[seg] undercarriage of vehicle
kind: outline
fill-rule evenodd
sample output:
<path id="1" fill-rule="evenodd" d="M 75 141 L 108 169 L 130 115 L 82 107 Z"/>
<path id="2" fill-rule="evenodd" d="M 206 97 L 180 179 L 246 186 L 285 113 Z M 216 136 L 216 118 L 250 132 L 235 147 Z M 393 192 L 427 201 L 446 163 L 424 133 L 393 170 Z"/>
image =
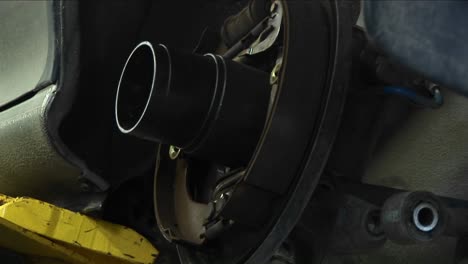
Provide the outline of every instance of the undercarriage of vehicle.
<path id="1" fill-rule="evenodd" d="M 0 62 L 0 92 L 0 194 L 16 197 L 31 197 L 80 214 L 131 228 L 148 240 L 159 251 L 154 263 L 219 264 L 406 263 L 463 263 L 468 260 L 466 238 L 468 231 L 468 178 L 466 174 L 468 151 L 468 106 L 465 64 L 462 48 L 468 33 L 457 27 L 451 29 L 456 38 L 448 33 L 448 9 L 456 22 L 468 8 L 463 2 L 449 4 L 436 1 L 430 5 L 417 5 L 422 1 L 296 0 L 268 0 L 120 1 L 7 1 L 0 3 Z M 434 29 L 421 30 L 419 21 L 425 16 L 432 16 Z M 23 259 L 24 253 L 0 242 L 10 255 Z M 126 263 L 143 263 L 127 253 Z"/>

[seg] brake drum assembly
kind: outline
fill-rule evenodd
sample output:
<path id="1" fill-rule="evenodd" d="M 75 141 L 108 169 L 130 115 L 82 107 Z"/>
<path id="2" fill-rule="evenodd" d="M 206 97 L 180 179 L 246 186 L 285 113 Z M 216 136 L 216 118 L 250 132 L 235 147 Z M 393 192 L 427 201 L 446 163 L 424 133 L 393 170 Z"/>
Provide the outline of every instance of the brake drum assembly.
<path id="1" fill-rule="evenodd" d="M 266 16 L 245 32 L 232 30 L 237 24 L 228 19 L 223 28 L 224 49 L 200 49 L 190 52 L 174 49 L 161 43 L 143 42 L 137 45 L 129 57 L 122 72 L 117 93 L 115 112 L 119 128 L 122 132 L 159 143 L 155 175 L 154 197 L 155 211 L 160 231 L 166 239 L 177 244 L 181 258 L 194 263 L 240 263 L 263 263 L 279 247 L 298 220 L 319 179 L 338 128 L 346 91 L 349 62 L 347 52 L 351 35 L 350 8 L 333 1 L 252 1 L 247 9 L 262 2 L 268 4 Z"/>

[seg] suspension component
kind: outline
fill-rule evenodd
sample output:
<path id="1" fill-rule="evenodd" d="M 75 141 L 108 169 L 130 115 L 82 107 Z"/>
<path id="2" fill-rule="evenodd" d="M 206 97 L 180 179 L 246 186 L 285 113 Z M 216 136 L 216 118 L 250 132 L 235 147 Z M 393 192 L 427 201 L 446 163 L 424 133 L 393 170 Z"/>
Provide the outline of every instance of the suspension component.
<path id="1" fill-rule="evenodd" d="M 442 235 L 445 231 L 447 223 L 447 214 L 442 203 L 437 196 L 427 192 L 402 192 L 394 195 L 387 199 L 382 208 L 381 221 L 384 231 L 388 239 L 398 243 L 407 244 L 425 242 L 429 242 Z"/>

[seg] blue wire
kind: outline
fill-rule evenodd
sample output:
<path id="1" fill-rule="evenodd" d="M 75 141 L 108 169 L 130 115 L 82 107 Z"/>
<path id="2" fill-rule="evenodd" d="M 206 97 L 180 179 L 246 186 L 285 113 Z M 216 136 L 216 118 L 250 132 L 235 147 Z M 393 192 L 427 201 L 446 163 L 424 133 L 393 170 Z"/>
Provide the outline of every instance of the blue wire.
<path id="1" fill-rule="evenodd" d="M 432 97 L 425 96 L 418 93 L 408 88 L 397 86 L 385 86 L 383 89 L 385 93 L 390 94 L 398 95 L 406 98 L 417 104 L 427 107 L 432 108 L 436 108 L 440 107 L 443 103 L 443 97 L 439 89 L 435 88 L 432 92 L 434 93 Z"/>

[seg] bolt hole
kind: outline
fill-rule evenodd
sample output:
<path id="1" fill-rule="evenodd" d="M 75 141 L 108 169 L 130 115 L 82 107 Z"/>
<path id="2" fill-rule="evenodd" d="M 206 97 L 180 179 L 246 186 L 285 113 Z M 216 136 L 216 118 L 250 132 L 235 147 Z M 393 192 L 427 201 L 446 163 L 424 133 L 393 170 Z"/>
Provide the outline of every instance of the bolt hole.
<path id="1" fill-rule="evenodd" d="M 428 203 L 421 203 L 414 209 L 413 214 L 413 221 L 417 229 L 424 232 L 429 232 L 433 230 L 434 230 L 438 223 L 439 219 L 439 215 L 437 210 L 432 204 Z"/>
<path id="2" fill-rule="evenodd" d="M 383 230 L 381 224 L 380 216 L 381 212 L 378 210 L 374 210 L 370 212 L 369 213 L 367 217 L 367 229 L 369 233 L 375 236 L 379 236 L 383 234 Z"/>
<path id="3" fill-rule="evenodd" d="M 434 219 L 434 215 L 431 209 L 427 208 L 422 208 L 418 215 L 418 219 L 420 223 L 424 226 L 428 226 L 432 223 Z"/>

